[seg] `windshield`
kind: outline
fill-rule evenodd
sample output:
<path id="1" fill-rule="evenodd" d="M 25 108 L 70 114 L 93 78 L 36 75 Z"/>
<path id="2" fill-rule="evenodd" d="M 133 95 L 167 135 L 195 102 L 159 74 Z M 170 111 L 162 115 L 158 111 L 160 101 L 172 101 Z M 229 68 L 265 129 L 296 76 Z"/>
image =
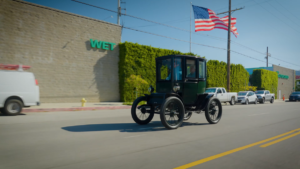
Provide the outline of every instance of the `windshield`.
<path id="1" fill-rule="evenodd" d="M 206 93 L 215 93 L 216 89 L 214 88 L 210 89 L 206 89 L 205 92 Z"/>
<path id="2" fill-rule="evenodd" d="M 300 92 L 293 92 L 292 94 L 296 95 L 300 95 Z"/>
<path id="3" fill-rule="evenodd" d="M 246 92 L 240 92 L 239 91 L 238 96 L 244 96 L 248 93 Z"/>
<path id="4" fill-rule="evenodd" d="M 258 91 L 254 92 L 257 94 L 264 94 L 264 91 Z"/>

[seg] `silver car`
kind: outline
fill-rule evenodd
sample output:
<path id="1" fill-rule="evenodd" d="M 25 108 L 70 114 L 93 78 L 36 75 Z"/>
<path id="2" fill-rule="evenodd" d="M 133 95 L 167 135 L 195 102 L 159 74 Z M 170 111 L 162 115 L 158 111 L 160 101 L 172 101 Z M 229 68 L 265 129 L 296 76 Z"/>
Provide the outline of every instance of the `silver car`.
<path id="1" fill-rule="evenodd" d="M 252 103 L 257 104 L 258 100 L 258 99 L 255 93 L 251 91 L 240 91 L 238 94 L 238 103 L 240 103 L 248 105 L 250 103 Z"/>

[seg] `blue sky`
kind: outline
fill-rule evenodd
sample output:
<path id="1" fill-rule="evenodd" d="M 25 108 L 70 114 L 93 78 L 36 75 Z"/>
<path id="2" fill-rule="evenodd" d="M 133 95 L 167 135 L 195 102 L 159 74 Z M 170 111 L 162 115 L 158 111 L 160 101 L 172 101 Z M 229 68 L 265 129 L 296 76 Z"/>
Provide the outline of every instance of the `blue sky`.
<path id="1" fill-rule="evenodd" d="M 300 39 L 300 17 L 298 13 L 298 9 L 300 5 L 300 1 L 296 0 L 232 0 L 232 9 L 242 7 L 246 8 L 232 13 L 232 16 L 237 18 L 237 22 L 236 26 L 238 30 L 239 35 L 236 39 L 231 33 L 232 44 L 230 49 L 243 54 L 264 61 L 262 62 L 231 52 L 231 63 L 242 64 L 245 68 L 262 67 L 266 67 L 266 60 L 264 55 L 256 52 L 266 53 L 267 45 L 271 56 L 269 59 L 269 66 L 273 66 L 270 63 L 297 70 L 300 70 Z M 127 14 L 166 24 L 185 29 L 190 29 L 190 1 L 195 5 L 205 7 L 210 9 L 217 13 L 228 11 L 228 0 L 150 0 L 123 0 L 122 8 L 126 8 Z M 117 24 L 117 14 L 107 11 L 84 5 L 70 0 L 26 0 L 26 1 L 50 7 L 69 12 Z M 127 41 L 160 48 L 178 50 L 182 52 L 189 52 L 189 43 L 174 40 L 126 29 L 123 29 L 122 36 L 122 42 Z M 121 22 L 124 26 L 140 30 L 174 38 L 189 41 L 189 33 L 168 27 L 128 17 L 129 16 L 121 16 Z M 211 31 L 203 31 L 192 34 L 192 42 L 227 49 L 227 31 L 219 29 L 215 29 Z M 193 44 L 192 47 L 192 52 L 213 60 L 227 61 L 227 51 Z M 86 3 L 117 11 L 118 0 L 78 0 Z M 194 23 L 192 23 L 192 30 L 194 33 Z M 282 61 L 275 59 L 276 58 L 281 59 Z M 218 15 L 222 17 L 226 15 Z M 213 36 L 218 38 L 211 38 Z"/>

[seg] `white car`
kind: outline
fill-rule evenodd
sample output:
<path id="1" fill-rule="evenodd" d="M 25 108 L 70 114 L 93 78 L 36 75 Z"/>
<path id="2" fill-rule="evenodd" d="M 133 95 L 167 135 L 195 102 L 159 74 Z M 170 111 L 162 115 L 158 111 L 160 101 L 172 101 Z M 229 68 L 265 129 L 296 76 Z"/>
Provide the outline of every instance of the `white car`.
<path id="1" fill-rule="evenodd" d="M 7 115 L 17 115 L 21 113 L 23 107 L 27 107 L 39 105 L 40 104 L 39 99 L 39 88 L 38 83 L 34 76 L 35 75 L 31 72 L 26 72 L 21 69 L 17 69 L 19 70 L 0 70 L 0 109 L 1 113 L 3 113 Z M 0 68 L 6 67 L 4 65 L 0 65 Z M 11 64 L 10 67 L 14 67 Z"/>
<path id="2" fill-rule="evenodd" d="M 257 104 L 258 100 L 258 99 L 255 93 L 251 91 L 240 91 L 238 94 L 238 103 L 240 103 L 248 105 L 250 103 L 252 103 Z"/>
<path id="3" fill-rule="evenodd" d="M 225 88 L 221 87 L 213 87 L 211 88 L 207 88 L 205 91 L 205 93 L 210 93 L 214 94 L 214 97 L 217 97 L 220 101 L 221 102 L 228 102 L 232 105 L 234 105 L 237 100 L 237 93 L 235 92 L 227 92 Z"/>

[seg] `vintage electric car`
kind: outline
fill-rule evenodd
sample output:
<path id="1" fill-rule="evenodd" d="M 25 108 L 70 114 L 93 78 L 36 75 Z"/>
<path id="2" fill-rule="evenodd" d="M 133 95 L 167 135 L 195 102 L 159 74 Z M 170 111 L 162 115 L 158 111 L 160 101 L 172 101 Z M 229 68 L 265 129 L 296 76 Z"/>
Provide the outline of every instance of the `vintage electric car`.
<path id="1" fill-rule="evenodd" d="M 177 55 L 170 55 L 156 58 L 156 93 L 153 93 L 154 89 L 151 85 L 149 88 L 150 95 L 147 95 L 137 98 L 134 102 L 131 109 L 131 114 L 133 119 L 137 124 L 144 125 L 149 123 L 155 114 L 160 114 L 160 118 L 163 125 L 168 129 L 175 129 L 182 125 L 183 121 L 189 119 L 194 112 L 200 114 L 202 110 L 205 112 L 205 116 L 208 122 L 212 124 L 216 124 L 220 121 L 222 114 L 222 106 L 218 98 L 212 96 L 214 94 L 205 94 L 206 80 L 206 61 L 205 59 L 193 56 Z"/>

